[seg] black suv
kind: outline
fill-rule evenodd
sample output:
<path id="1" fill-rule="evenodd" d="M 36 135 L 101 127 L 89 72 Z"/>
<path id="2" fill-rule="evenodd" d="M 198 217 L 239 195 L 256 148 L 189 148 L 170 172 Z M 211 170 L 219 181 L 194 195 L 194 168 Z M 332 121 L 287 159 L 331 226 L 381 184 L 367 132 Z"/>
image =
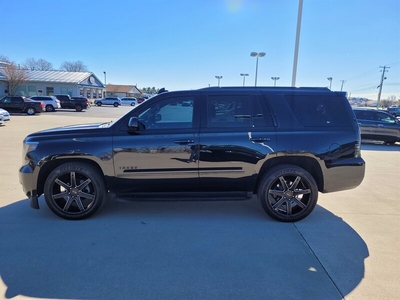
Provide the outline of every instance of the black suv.
<path id="1" fill-rule="evenodd" d="M 160 94 L 134 108 L 115 122 L 66 127 L 29 134 L 24 141 L 24 161 L 19 173 L 20 182 L 33 208 L 39 208 L 38 197 L 44 193 L 46 203 L 55 214 L 66 219 L 82 219 L 92 215 L 101 208 L 109 195 L 117 199 L 143 200 L 148 199 L 230 200 L 249 199 L 256 193 L 267 214 L 278 221 L 292 222 L 301 220 L 312 212 L 317 202 L 318 192 L 332 192 L 355 188 L 362 182 L 366 165 L 360 154 L 360 131 L 354 115 L 344 93 L 331 91 L 325 88 L 255 88 L 208 88 L 191 91 L 168 92 Z"/>

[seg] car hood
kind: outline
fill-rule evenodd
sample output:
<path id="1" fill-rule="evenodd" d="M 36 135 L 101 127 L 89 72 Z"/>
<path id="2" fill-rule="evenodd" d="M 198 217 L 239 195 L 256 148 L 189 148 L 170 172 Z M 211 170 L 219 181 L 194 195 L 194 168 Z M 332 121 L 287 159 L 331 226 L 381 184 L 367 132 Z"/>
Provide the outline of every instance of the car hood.
<path id="1" fill-rule="evenodd" d="M 83 132 L 89 130 L 108 128 L 114 123 L 112 122 L 104 122 L 100 123 L 93 123 L 85 124 L 71 125 L 59 127 L 51 128 L 43 130 L 33 133 L 28 136 L 32 136 L 43 135 L 58 133 L 56 134 L 61 134 L 65 133 L 65 134 L 77 132 Z"/>

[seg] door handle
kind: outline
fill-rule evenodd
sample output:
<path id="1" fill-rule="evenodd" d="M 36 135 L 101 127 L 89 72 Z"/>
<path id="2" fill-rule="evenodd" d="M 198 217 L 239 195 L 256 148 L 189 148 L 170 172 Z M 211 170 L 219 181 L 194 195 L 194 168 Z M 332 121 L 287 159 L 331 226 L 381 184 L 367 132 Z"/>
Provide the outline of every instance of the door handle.
<path id="1" fill-rule="evenodd" d="M 270 141 L 270 138 L 250 138 L 250 141 L 257 143 L 262 143 L 268 141 Z"/>
<path id="2" fill-rule="evenodd" d="M 175 140 L 174 142 L 177 144 L 183 145 L 186 144 L 190 144 L 194 143 L 194 140 L 192 140 L 186 139 L 188 140 L 182 139 L 184 140 Z"/>

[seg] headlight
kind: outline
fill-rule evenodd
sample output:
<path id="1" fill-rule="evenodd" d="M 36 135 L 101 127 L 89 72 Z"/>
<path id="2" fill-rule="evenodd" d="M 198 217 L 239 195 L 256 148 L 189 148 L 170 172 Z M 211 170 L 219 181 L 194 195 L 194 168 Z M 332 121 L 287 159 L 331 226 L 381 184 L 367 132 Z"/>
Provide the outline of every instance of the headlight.
<path id="1" fill-rule="evenodd" d="M 27 156 L 28 153 L 35 150 L 37 147 L 39 143 L 37 142 L 24 142 L 23 146 L 23 150 L 22 157 L 23 161 L 28 160 L 30 159 Z"/>

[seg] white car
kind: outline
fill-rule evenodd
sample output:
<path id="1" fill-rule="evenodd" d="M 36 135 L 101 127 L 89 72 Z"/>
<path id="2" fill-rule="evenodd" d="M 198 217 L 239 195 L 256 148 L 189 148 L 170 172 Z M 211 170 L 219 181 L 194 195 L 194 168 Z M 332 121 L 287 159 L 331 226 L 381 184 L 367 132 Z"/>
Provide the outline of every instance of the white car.
<path id="1" fill-rule="evenodd" d="M 9 112 L 5 110 L 0 108 L 0 124 L 4 124 L 6 122 L 10 121 L 10 116 Z"/>
<path id="2" fill-rule="evenodd" d="M 106 97 L 106 98 L 94 100 L 94 104 L 98 106 L 107 105 L 114 105 L 112 106 L 117 107 L 121 105 L 122 105 L 121 99 L 117 97 Z"/>
<path id="3" fill-rule="evenodd" d="M 30 96 L 32 97 L 28 97 L 32 100 L 40 102 L 43 102 L 45 109 L 46 112 L 52 112 L 56 110 L 57 109 L 61 108 L 61 104 L 59 100 L 56 97 L 52 96 Z"/>

